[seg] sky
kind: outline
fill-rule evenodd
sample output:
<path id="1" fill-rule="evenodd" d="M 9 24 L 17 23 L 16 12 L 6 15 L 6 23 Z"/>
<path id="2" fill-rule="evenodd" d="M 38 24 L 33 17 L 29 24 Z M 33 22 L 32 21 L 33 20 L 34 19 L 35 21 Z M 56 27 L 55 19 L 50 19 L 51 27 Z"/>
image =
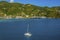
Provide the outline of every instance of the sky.
<path id="1" fill-rule="evenodd" d="M 14 0 L 14 2 L 17 2 L 25 4 L 30 4 L 38 6 L 50 6 L 48 7 L 55 6 L 60 6 L 60 0 Z M 6 0 L 8 1 L 10 0 Z"/>

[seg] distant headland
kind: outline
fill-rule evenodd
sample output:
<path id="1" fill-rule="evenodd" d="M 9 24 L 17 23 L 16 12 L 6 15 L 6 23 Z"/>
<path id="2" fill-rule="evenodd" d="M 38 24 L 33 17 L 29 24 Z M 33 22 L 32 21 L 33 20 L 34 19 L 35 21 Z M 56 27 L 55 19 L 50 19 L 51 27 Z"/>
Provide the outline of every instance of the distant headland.
<path id="1" fill-rule="evenodd" d="M 0 1 L 0 19 L 5 19 L 18 18 L 60 18 L 60 6 L 49 7 L 45 6 L 46 7 L 36 6 L 31 4 L 27 4 L 15 3 L 11 3 L 4 1 Z"/>

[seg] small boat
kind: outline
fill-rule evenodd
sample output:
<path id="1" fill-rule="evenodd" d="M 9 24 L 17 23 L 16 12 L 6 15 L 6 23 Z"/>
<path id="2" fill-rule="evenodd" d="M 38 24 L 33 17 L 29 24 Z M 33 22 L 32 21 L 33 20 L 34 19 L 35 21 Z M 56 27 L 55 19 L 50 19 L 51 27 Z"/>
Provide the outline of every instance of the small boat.
<path id="1" fill-rule="evenodd" d="M 29 23 L 27 27 L 27 32 L 23 34 L 28 38 L 32 36 L 32 35 L 29 31 Z"/>

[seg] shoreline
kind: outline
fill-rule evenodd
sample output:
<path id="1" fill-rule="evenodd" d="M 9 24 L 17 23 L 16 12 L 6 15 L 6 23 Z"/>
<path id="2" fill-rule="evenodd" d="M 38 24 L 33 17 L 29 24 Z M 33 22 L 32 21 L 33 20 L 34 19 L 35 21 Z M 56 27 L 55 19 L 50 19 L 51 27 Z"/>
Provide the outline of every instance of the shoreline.
<path id="1" fill-rule="evenodd" d="M 0 20 L 4 20 L 15 19 L 60 19 L 60 18 L 55 18 L 47 17 L 41 18 L 43 17 L 33 17 L 35 18 L 31 17 L 27 17 L 29 18 L 25 17 L 23 18 L 0 18 Z"/>
<path id="2" fill-rule="evenodd" d="M 52 19 L 57 19 L 55 20 L 59 19 L 60 19 L 60 18 L 21 18 L 15 19 L 17 18 L 12 18 L 10 19 L 0 19 L 0 22 L 9 22 L 16 21 L 20 21 L 24 20 L 23 21 L 27 20 L 31 20 L 31 19 L 36 20 L 43 19 L 41 20 L 47 19 L 51 20 Z"/>

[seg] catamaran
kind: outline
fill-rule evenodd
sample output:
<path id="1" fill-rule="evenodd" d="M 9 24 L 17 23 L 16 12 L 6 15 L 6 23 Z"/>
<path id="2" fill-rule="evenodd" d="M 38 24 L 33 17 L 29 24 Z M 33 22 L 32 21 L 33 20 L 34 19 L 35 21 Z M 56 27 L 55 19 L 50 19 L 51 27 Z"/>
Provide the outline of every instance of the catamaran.
<path id="1" fill-rule="evenodd" d="M 29 33 L 29 23 L 27 27 L 27 32 L 23 34 L 28 38 L 30 38 L 32 35 L 30 31 Z"/>

